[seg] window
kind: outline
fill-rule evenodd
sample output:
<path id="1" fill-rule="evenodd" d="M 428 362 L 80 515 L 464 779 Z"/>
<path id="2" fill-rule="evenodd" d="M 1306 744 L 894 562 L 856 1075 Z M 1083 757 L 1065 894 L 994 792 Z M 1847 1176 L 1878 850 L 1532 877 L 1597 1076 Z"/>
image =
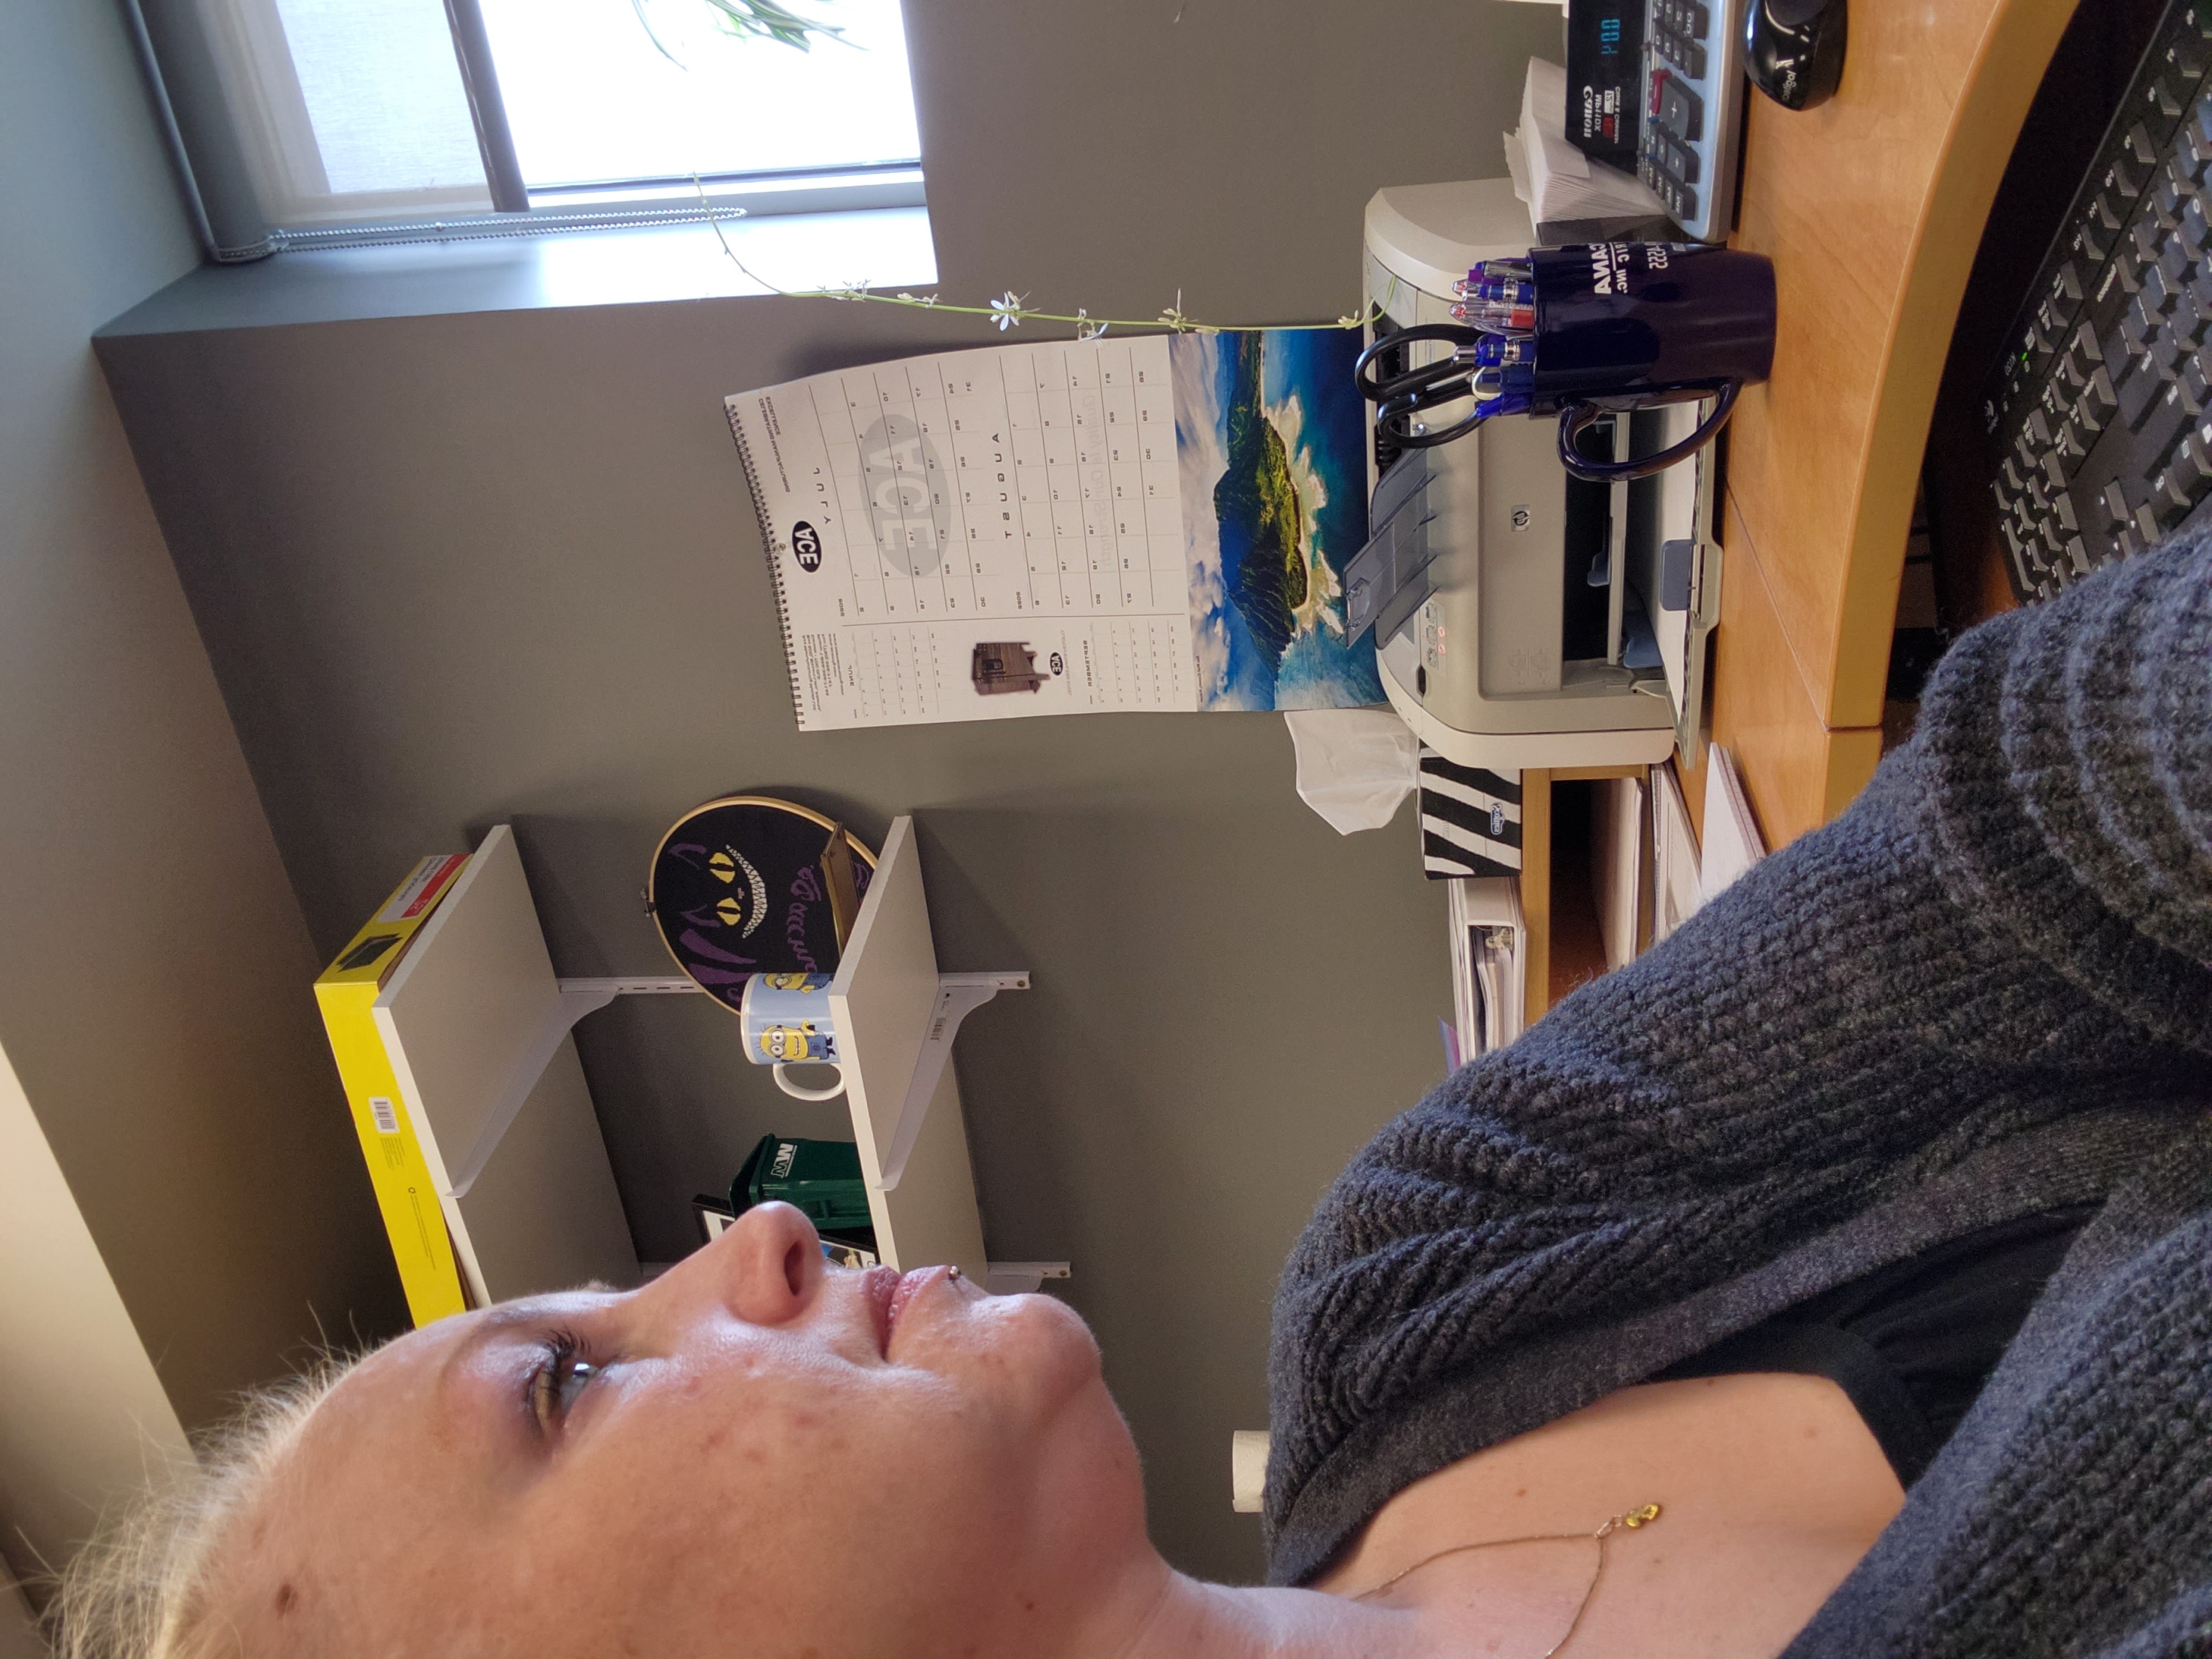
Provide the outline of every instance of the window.
<path id="1" fill-rule="evenodd" d="M 750 15 L 765 0 L 142 0 L 148 46 L 174 109 L 182 150 L 207 208 L 217 258 L 252 258 L 272 249 L 428 234 L 502 234 L 600 222 L 647 222 L 704 216 L 705 204 L 775 212 L 921 204 L 919 143 L 899 0 L 816 0 L 801 14 L 821 27 L 800 46 L 729 27 L 726 12 Z"/>
<path id="2" fill-rule="evenodd" d="M 649 0 L 645 26 L 627 0 L 480 0 L 515 151 L 532 199 L 603 200 L 634 180 L 693 191 L 692 173 L 704 179 L 817 176 L 842 169 L 915 168 L 920 149 L 898 0 L 839 0 L 819 15 L 836 19 L 845 33 L 801 52 L 772 40 L 736 38 L 716 27 L 707 0 Z"/>

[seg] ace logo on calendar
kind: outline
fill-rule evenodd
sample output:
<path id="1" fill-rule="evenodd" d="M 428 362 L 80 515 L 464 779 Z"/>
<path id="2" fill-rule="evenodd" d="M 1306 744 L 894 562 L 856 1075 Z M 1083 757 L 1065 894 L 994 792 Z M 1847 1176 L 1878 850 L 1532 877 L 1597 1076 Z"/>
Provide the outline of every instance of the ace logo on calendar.
<path id="1" fill-rule="evenodd" d="M 789 541 L 770 554 L 800 726 L 810 730 L 1103 710 L 1317 708 L 1382 702 L 1371 641 L 1346 641 L 1342 573 L 1366 538 L 1363 415 L 1351 373 L 1359 339 L 1350 331 L 1313 328 L 1001 346 L 845 370 L 726 399 L 727 413 L 764 526 L 793 524 Z"/>
<path id="2" fill-rule="evenodd" d="M 818 533 L 810 523 L 801 520 L 794 525 L 791 538 L 794 559 L 802 569 L 810 572 L 818 569 L 822 562 L 821 544 Z"/>

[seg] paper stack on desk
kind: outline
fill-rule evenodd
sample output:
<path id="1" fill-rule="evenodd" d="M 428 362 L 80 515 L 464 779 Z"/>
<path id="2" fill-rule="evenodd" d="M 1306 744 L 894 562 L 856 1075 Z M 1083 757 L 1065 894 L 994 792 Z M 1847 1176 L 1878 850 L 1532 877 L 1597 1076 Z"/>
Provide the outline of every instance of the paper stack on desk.
<path id="1" fill-rule="evenodd" d="M 1522 1033 L 1525 1011 L 1526 927 L 1516 878 L 1503 877 L 1458 878 L 1449 881 L 1448 905 L 1455 1000 L 1455 1024 L 1460 1057 L 1467 1060 L 1510 1043 Z"/>
<path id="2" fill-rule="evenodd" d="M 1766 847 L 1746 795 L 1733 757 L 1725 747 L 1710 745 L 1699 879 L 1704 898 L 1709 902 L 1765 855 Z"/>
<path id="3" fill-rule="evenodd" d="M 1516 196 L 1528 205 L 1540 242 L 1552 243 L 1603 240 L 1656 220 L 1659 237 L 1668 234 L 1672 223 L 1665 203 L 1633 175 L 1584 155 L 1565 136 L 1567 78 L 1564 67 L 1534 58 L 1528 62 L 1518 129 L 1504 137 L 1506 159 Z"/>

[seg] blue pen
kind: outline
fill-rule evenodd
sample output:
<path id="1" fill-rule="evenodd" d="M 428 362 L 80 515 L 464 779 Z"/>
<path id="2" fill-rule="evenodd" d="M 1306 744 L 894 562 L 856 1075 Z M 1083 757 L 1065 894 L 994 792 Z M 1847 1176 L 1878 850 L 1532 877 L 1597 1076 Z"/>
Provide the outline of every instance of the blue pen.
<path id="1" fill-rule="evenodd" d="M 1466 300 L 1499 300 L 1522 305 L 1533 305 L 1534 301 L 1534 282 L 1525 279 L 1504 279 L 1486 277 L 1475 270 L 1467 278 L 1455 280 L 1453 284 L 1454 296 Z"/>
<path id="2" fill-rule="evenodd" d="M 1473 347 L 1472 362 L 1480 368 L 1524 365 L 1533 368 L 1535 362 L 1535 342 L 1530 337 L 1486 335 Z"/>

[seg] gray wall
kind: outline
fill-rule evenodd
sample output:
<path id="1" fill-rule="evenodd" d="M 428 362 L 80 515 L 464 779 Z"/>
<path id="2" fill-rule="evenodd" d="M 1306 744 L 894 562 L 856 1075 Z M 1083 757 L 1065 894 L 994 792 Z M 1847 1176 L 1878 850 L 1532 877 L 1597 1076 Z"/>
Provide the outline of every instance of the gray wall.
<path id="1" fill-rule="evenodd" d="M 1147 1462 L 1157 1536 L 1179 1565 L 1233 1578 L 1258 1572 L 1257 1527 L 1227 1510 L 1228 1433 L 1262 1424 L 1267 1304 L 1281 1258 L 1322 1187 L 1358 1143 L 1442 1072 L 1435 1021 L 1449 1008 L 1441 898 L 1421 878 L 1409 814 L 1384 833 L 1340 839 L 1295 798 L 1288 739 L 1275 716 L 1110 716 L 801 736 L 795 731 L 756 521 L 720 410 L 723 394 L 841 364 L 997 337 L 955 319 L 808 301 L 738 300 L 107 338 L 101 354 L 319 951 L 332 951 L 415 857 L 514 821 L 558 969 L 574 974 L 669 970 L 636 896 L 659 833 L 696 801 L 738 787 L 793 793 L 878 835 L 894 812 L 918 813 L 941 958 L 948 968 L 1029 966 L 1038 981 L 972 1019 L 958 1056 L 991 1251 L 1000 1258 L 1066 1257 Z M 1497 173 L 1528 52 L 1558 50 L 1557 12 L 1485 3 L 1267 5 L 1241 0 L 1068 7 L 978 1 L 908 8 L 933 216 L 947 295 L 1026 290 L 1035 303 L 1149 316 L 1182 289 L 1186 311 L 1249 321 L 1328 319 L 1354 306 L 1360 207 L 1380 185 Z M 796 1106 L 743 1063 L 727 1015 L 698 1003 L 653 1001 L 593 1015 L 580 1039 L 641 1253 L 664 1259 L 690 1244 L 688 1194 L 720 1185 L 763 1132 L 842 1133 L 841 1108 Z"/>
<path id="2" fill-rule="evenodd" d="M 305 986 L 317 969 L 307 930 L 88 340 L 92 329 L 197 260 L 114 8 L 0 1 L 0 1042 L 136 1328 L 185 1421 L 203 1421 L 319 1335 L 389 1328 L 401 1313 L 395 1274 L 375 1242 L 374 1209 Z M 9 1273 L 58 1269 L 54 1261 L 8 1263 Z"/>

